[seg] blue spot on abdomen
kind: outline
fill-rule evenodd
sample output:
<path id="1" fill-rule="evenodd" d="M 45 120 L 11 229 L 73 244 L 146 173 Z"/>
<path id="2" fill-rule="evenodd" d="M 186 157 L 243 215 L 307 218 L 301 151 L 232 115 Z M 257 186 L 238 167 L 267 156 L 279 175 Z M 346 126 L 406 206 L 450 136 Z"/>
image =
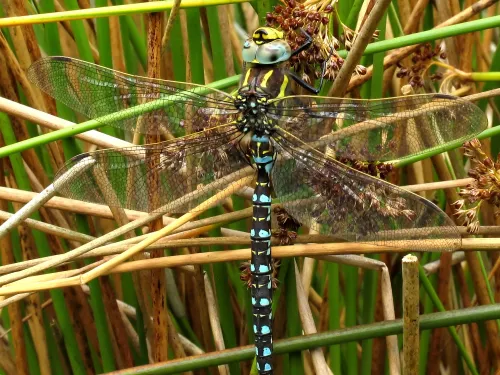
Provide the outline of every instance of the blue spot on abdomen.
<path id="1" fill-rule="evenodd" d="M 271 201 L 271 197 L 268 196 L 264 194 L 262 194 L 259 199 L 260 199 L 261 202 L 266 203 L 270 203 Z"/>
<path id="2" fill-rule="evenodd" d="M 261 328 L 261 333 L 264 334 L 269 334 L 270 332 L 270 327 L 266 325 L 263 325 Z"/>
<path id="3" fill-rule="evenodd" d="M 264 273 L 269 272 L 269 267 L 266 265 L 260 265 L 259 268 L 259 272 Z"/>

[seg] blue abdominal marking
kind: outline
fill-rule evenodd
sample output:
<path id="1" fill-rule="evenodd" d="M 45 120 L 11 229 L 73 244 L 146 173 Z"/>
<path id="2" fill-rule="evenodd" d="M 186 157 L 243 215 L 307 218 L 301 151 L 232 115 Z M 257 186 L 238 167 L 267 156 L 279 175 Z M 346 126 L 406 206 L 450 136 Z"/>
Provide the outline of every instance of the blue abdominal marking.
<path id="1" fill-rule="evenodd" d="M 259 300 L 261 306 L 269 306 L 270 304 L 270 303 L 269 299 L 265 298 L 261 298 L 260 301 Z"/>
<path id="2" fill-rule="evenodd" d="M 269 163 L 265 165 L 265 169 L 267 174 L 271 174 L 272 166 L 273 168 L 273 163 Z"/>
<path id="3" fill-rule="evenodd" d="M 271 197 L 266 195 L 261 195 L 260 197 L 260 201 L 263 203 L 271 203 Z"/>
<path id="4" fill-rule="evenodd" d="M 267 238 L 271 237 L 271 232 L 270 230 L 268 231 L 261 229 L 259 232 L 259 237 L 262 238 Z"/>
<path id="5" fill-rule="evenodd" d="M 255 162 L 255 163 L 262 164 L 270 163 L 273 159 L 273 157 L 271 156 L 258 157 L 254 156 L 253 158 Z"/>
<path id="6" fill-rule="evenodd" d="M 269 272 L 269 267 L 265 265 L 260 265 L 259 267 L 259 271 L 260 273 L 264 273 Z"/>

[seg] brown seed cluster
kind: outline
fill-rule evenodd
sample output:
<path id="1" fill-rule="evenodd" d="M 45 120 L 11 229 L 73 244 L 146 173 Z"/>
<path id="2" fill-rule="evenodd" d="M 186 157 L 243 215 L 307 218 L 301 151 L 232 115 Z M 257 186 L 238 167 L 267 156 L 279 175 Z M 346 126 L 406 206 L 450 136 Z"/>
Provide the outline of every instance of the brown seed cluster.
<path id="1" fill-rule="evenodd" d="M 321 200 L 312 211 L 313 216 L 319 224 L 327 224 L 331 229 L 331 233 L 350 232 L 366 236 L 391 227 L 391 219 L 400 218 L 411 220 L 416 214 L 406 206 L 406 200 L 402 197 L 393 195 L 391 191 L 378 184 L 368 184 L 339 174 L 338 168 L 325 162 L 321 173 L 308 172 L 308 182 L 315 192 L 320 196 Z"/>
<path id="2" fill-rule="evenodd" d="M 297 232 L 301 225 L 298 221 L 293 218 L 285 209 L 278 207 L 277 206 L 274 210 L 279 228 L 274 231 L 272 235 L 280 240 L 280 245 L 284 246 L 293 244 L 294 241 L 297 237 Z"/>
<path id="3" fill-rule="evenodd" d="M 328 26 L 335 11 L 336 0 L 316 0 L 300 3 L 295 0 L 281 0 L 282 4 L 275 6 L 274 11 L 266 14 L 267 25 L 284 31 L 285 38 L 293 51 L 305 43 L 307 39 L 302 30 L 308 33 L 313 39 L 312 46 L 290 59 L 291 66 L 297 73 L 301 74 L 303 79 L 308 82 L 312 79 L 320 78 L 322 64 L 326 62 L 324 78 L 333 80 L 342 66 L 344 61 L 336 52 L 340 45 L 339 40 L 330 34 Z M 359 66 L 355 74 L 366 74 L 366 68 Z"/>
<path id="4" fill-rule="evenodd" d="M 495 162 L 485 154 L 478 139 L 474 139 L 464 144 L 464 155 L 471 160 L 472 167 L 467 174 L 475 180 L 460 191 L 459 195 L 463 198 L 454 203 L 456 211 L 455 215 L 463 221 L 463 225 L 466 226 L 469 233 L 476 233 L 480 225 L 478 219 L 481 206 L 483 202 L 489 202 L 495 209 L 494 215 L 497 219 L 500 215 L 500 153 Z"/>
<path id="5" fill-rule="evenodd" d="M 339 157 L 337 160 L 346 165 L 354 169 L 378 178 L 385 180 L 390 172 L 393 170 L 393 165 L 391 164 L 379 162 L 369 162 L 351 159 L 343 157 Z"/>
<path id="6" fill-rule="evenodd" d="M 446 53 L 441 50 L 440 46 L 433 47 L 428 43 L 416 50 L 411 59 L 412 64 L 410 67 L 406 67 L 400 62 L 396 63 L 399 70 L 396 75 L 399 78 L 407 78 L 409 85 L 413 88 L 419 88 L 424 86 L 424 81 L 431 65 L 438 59 L 442 60 L 446 59 Z M 440 81 L 443 77 L 441 73 L 430 74 L 429 78 L 433 81 Z"/>

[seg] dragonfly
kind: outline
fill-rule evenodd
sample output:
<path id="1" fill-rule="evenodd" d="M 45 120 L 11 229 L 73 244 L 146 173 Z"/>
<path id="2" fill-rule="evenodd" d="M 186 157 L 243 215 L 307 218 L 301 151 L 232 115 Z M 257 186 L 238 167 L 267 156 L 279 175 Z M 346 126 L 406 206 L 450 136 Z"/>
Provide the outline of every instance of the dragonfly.
<path id="1" fill-rule="evenodd" d="M 30 80 L 47 93 L 73 109 L 102 123 L 144 135 L 161 134 L 167 141 L 117 149 L 104 149 L 86 153 L 73 158 L 56 174 L 54 185 L 61 194 L 70 198 L 148 212 L 187 212 L 231 183 L 253 173 L 256 181 L 252 197 L 253 217 L 250 235 L 251 240 L 250 283 L 257 368 L 260 375 L 273 374 L 272 308 L 273 298 L 273 270 L 271 252 L 271 201 L 275 196 L 291 216 L 305 226 L 340 239 L 416 251 L 438 249 L 442 251 L 458 249 L 461 242 L 459 232 L 451 219 L 435 204 L 402 188 L 354 169 L 338 160 L 360 160 L 374 164 L 406 158 L 472 138 L 486 128 L 488 122 L 483 112 L 471 102 L 443 94 L 429 94 L 374 100 L 339 98 L 318 96 L 319 89 L 306 82 L 289 68 L 290 58 L 309 48 L 313 40 L 305 33 L 305 43 L 292 51 L 281 30 L 260 26 L 244 43 L 242 53 L 245 64 L 238 89 L 231 93 L 200 85 L 134 76 L 68 57 L 48 57 L 33 63 L 28 72 Z M 82 163 L 78 177 L 66 184 L 65 176 Z M 294 95 L 301 86 L 308 94 Z M 104 176 L 107 184 L 98 182 Z"/>

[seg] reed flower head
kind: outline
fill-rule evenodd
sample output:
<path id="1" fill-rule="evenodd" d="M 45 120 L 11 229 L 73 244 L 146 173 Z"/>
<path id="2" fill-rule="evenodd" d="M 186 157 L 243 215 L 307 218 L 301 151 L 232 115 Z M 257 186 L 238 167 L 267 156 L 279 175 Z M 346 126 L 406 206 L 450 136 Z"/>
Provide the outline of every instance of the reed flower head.
<path id="1" fill-rule="evenodd" d="M 347 176 L 340 175 L 336 166 L 331 162 L 326 162 L 320 173 L 308 173 L 308 183 L 317 195 L 319 201 L 312 210 L 312 215 L 317 223 L 331 226 L 333 232 L 338 230 L 357 231 L 359 235 L 366 236 L 377 232 L 382 228 L 390 227 L 391 219 L 402 218 L 409 221 L 414 220 L 415 212 L 408 208 L 406 200 L 402 197 L 396 196 L 382 185 L 376 183 L 366 184 L 356 179 L 351 179 Z M 355 163 L 356 169 L 361 170 L 361 164 Z M 371 174 L 376 175 L 377 171 L 373 169 Z"/>
<path id="2" fill-rule="evenodd" d="M 456 210 L 455 215 L 463 221 L 463 225 L 467 227 L 467 231 L 471 233 L 477 232 L 479 225 L 479 215 L 482 203 L 487 202 L 494 207 L 494 213 L 495 217 L 500 217 L 500 153 L 495 162 L 485 154 L 478 139 L 474 139 L 464 143 L 464 155 L 470 159 L 472 167 L 467 174 L 475 180 L 458 192 L 461 198 L 453 204 Z"/>
<path id="3" fill-rule="evenodd" d="M 285 246 L 293 244 L 293 243 L 297 237 L 297 232 L 301 225 L 302 224 L 292 217 L 285 209 L 278 207 L 274 208 L 274 212 L 278 225 L 278 229 L 273 231 L 272 236 L 280 240 L 280 245 Z"/>
<path id="4" fill-rule="evenodd" d="M 338 0 L 307 0 L 303 3 L 293 0 L 280 0 L 281 4 L 274 7 L 274 11 L 266 15 L 267 25 L 284 31 L 285 39 L 294 51 L 305 43 L 307 39 L 302 30 L 308 33 L 313 39 L 312 46 L 290 59 L 291 65 L 298 74 L 320 78 L 322 64 L 326 62 L 325 79 L 333 80 L 344 63 L 344 59 L 338 55 L 337 51 L 340 47 L 340 41 L 330 33 L 329 25 L 333 16 L 337 16 L 335 7 Z M 339 21 L 345 34 L 342 38 L 345 42 L 346 49 L 350 48 L 355 39 L 357 34 Z M 366 68 L 360 65 L 355 69 L 355 74 L 361 75 L 366 74 Z"/>
<path id="5" fill-rule="evenodd" d="M 390 172 L 394 169 L 392 164 L 380 162 L 371 162 L 352 159 L 341 157 L 336 159 L 346 165 L 352 168 L 375 177 L 385 180 Z"/>
<path id="6" fill-rule="evenodd" d="M 428 42 L 415 51 L 411 59 L 411 66 L 406 66 L 401 62 L 397 62 L 398 71 L 395 75 L 399 78 L 406 78 L 409 86 L 413 89 L 420 88 L 424 86 L 425 79 L 428 78 L 432 81 L 440 81 L 443 77 L 441 73 L 436 73 L 428 75 L 430 66 L 434 64 L 437 61 L 446 59 L 446 54 L 441 49 L 439 45 L 433 48 Z"/>

